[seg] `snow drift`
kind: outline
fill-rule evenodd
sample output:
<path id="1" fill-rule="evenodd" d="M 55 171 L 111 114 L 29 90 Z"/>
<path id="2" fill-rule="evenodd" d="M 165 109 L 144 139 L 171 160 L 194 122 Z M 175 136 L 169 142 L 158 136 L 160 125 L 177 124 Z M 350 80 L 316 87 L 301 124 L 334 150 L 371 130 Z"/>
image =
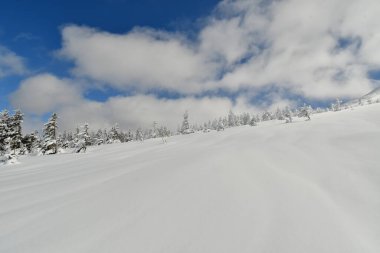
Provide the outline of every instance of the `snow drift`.
<path id="1" fill-rule="evenodd" d="M 238 127 L 219 132 L 201 133 L 172 137 L 163 145 L 160 139 L 90 148 L 87 154 L 66 154 L 38 157 L 23 157 L 20 164 L 0 167 L 0 252 L 56 253 L 65 252 L 129 252 L 134 253 L 163 252 L 167 253 L 190 252 L 220 253 L 225 252 L 321 253 L 380 252 L 380 103 L 348 110 L 316 114 L 311 121 L 299 120 L 291 124 L 275 121 L 265 122 L 256 127 Z"/>

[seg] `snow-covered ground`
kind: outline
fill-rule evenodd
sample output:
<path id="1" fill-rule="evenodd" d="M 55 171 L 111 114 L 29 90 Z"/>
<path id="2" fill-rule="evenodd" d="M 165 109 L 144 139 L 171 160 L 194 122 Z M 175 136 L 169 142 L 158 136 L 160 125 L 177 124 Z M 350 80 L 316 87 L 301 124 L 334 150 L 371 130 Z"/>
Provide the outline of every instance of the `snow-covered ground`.
<path id="1" fill-rule="evenodd" d="M 228 129 L 223 132 L 197 133 L 191 135 L 171 137 L 165 145 L 159 139 L 149 140 L 142 143 L 112 144 L 90 149 L 87 154 L 64 154 L 53 156 L 23 157 L 20 164 L 0 167 L 0 252 L 51 253 L 101 252 L 120 253 L 180 252 L 215 253 L 231 252 L 318 253 L 380 252 L 380 104 L 373 104 L 349 110 L 313 115 L 312 121 L 305 122 L 302 118 L 291 124 L 275 121 L 262 123 L 256 127 L 239 127 Z"/>

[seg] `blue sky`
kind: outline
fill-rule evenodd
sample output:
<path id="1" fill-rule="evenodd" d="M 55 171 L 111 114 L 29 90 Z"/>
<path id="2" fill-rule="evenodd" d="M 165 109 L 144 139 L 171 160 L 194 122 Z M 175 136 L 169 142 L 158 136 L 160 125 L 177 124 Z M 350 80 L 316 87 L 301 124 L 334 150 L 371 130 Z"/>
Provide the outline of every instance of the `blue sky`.
<path id="1" fill-rule="evenodd" d="M 150 125 L 153 120 L 175 128 L 185 110 L 189 110 L 191 119 L 195 122 L 201 122 L 224 115 L 231 109 L 237 112 L 247 112 L 255 113 L 287 106 L 296 106 L 306 101 L 314 106 L 326 106 L 337 97 L 344 100 L 355 98 L 368 92 L 378 85 L 380 77 L 379 24 L 380 5 L 371 0 L 356 1 L 334 0 L 323 3 L 312 0 L 297 1 L 291 0 L 276 1 L 264 0 L 194 0 L 190 1 L 154 0 L 36 1 L 2 1 L 0 11 L 0 108 L 20 108 L 25 112 L 27 129 L 39 127 L 50 113 L 54 111 L 61 115 L 61 129 L 72 128 L 86 120 L 94 127 L 108 127 L 118 122 L 122 128 L 133 128 Z"/>

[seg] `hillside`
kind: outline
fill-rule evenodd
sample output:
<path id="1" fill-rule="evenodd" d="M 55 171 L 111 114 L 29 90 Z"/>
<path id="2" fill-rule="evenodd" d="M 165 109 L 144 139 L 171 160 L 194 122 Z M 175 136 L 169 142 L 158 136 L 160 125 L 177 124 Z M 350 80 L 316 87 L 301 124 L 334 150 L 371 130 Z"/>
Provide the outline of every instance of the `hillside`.
<path id="1" fill-rule="evenodd" d="M 197 133 L 189 135 L 171 137 L 165 145 L 158 139 L 90 148 L 86 154 L 63 154 L 54 156 L 26 157 L 21 158 L 20 164 L 0 167 L 0 252 L 8 253 L 25 252 L 31 253 L 92 252 L 169 253 L 188 252 L 221 253 L 225 252 L 320 253 L 380 252 L 380 104 L 372 104 L 348 110 L 313 115 L 312 120 L 297 119 L 294 123 L 288 124 L 278 121 L 265 122 L 256 127 L 239 127 L 227 129 L 223 132 Z"/>
<path id="2" fill-rule="evenodd" d="M 346 103 L 344 103 L 348 106 L 357 106 L 361 104 L 359 103 L 363 104 L 374 103 L 380 101 L 380 87 L 376 88 L 367 94 L 357 99 L 350 101 L 349 101 Z"/>

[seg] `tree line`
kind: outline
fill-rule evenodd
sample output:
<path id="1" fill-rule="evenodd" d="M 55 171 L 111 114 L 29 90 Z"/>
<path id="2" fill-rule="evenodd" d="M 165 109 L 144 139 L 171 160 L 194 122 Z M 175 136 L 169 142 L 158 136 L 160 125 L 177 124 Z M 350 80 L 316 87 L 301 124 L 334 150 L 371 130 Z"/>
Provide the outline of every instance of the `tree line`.
<path id="1" fill-rule="evenodd" d="M 311 120 L 311 115 L 328 111 L 338 111 L 349 108 L 348 104 L 343 105 L 341 100 L 337 99 L 329 108 L 318 108 L 314 109 L 309 105 L 304 104 L 303 106 L 292 109 L 286 107 L 282 109 L 278 108 L 273 112 L 267 111 L 257 114 L 244 113 L 240 114 L 235 114 L 231 109 L 225 117 L 220 117 L 201 124 L 195 124 L 191 125 L 189 122 L 189 113 L 186 111 L 183 116 L 182 124 L 178 126 L 177 131 L 173 132 L 164 126 L 158 126 L 157 122 L 153 122 L 152 127 L 145 129 L 139 128 L 135 130 L 121 131 L 117 123 L 109 129 L 99 129 L 93 132 L 87 122 L 72 131 L 67 131 L 59 132 L 58 121 L 58 115 L 54 112 L 49 119 L 44 125 L 42 135 L 36 131 L 23 135 L 22 130 L 22 124 L 24 116 L 20 110 L 16 110 L 12 116 L 7 110 L 0 111 L 0 163 L 13 163 L 17 161 L 17 157 L 21 155 L 50 155 L 69 151 L 78 153 L 81 152 L 86 152 L 87 147 L 91 146 L 116 143 L 123 143 L 133 141 L 142 141 L 146 139 L 157 138 L 161 138 L 165 144 L 167 137 L 177 134 L 190 134 L 199 131 L 208 132 L 214 130 L 221 131 L 227 128 L 245 125 L 255 126 L 261 122 L 272 120 L 281 120 L 287 123 L 293 123 L 293 117 L 304 117 L 308 120 Z M 371 104 L 370 100 L 365 102 L 360 99 L 358 105 Z"/>

